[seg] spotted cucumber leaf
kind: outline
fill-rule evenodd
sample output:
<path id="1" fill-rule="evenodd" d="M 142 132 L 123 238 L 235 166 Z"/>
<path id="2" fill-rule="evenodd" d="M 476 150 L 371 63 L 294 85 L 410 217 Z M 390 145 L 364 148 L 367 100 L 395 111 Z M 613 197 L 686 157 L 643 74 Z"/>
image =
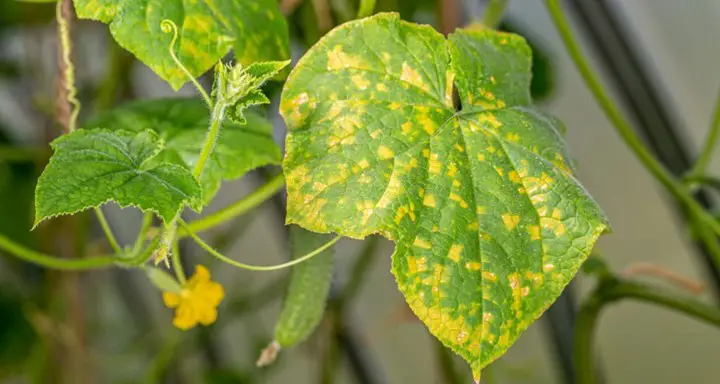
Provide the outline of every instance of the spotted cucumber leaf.
<path id="1" fill-rule="evenodd" d="M 135 206 L 144 211 L 153 211 L 167 223 L 187 204 L 197 212 L 202 208 L 202 190 L 190 171 L 176 164 L 154 161 L 164 144 L 162 139 L 153 131 L 147 130 L 137 132 L 98 130 L 79 130 L 59 138 L 51 143 L 54 153 L 38 181 L 35 196 L 36 219 L 35 225 L 46 219 L 65 214 L 71 214 L 112 201 L 122 206 Z"/>
<path id="2" fill-rule="evenodd" d="M 159 160 L 172 162 L 190 170 L 194 168 L 202 148 L 209 123 L 209 110 L 200 100 L 171 98 L 131 102 L 106 113 L 85 124 L 86 128 L 104 127 L 114 130 L 141 131 L 145 129 L 153 129 L 163 139 L 165 144 L 158 156 Z M 225 123 L 200 181 L 203 188 L 203 197 L 205 202 L 209 202 L 218 190 L 222 181 L 240 178 L 253 169 L 267 165 L 279 165 L 281 161 L 281 153 L 272 136 L 272 125 L 264 118 L 255 112 L 245 112 L 247 124 Z"/>
<path id="3" fill-rule="evenodd" d="M 243 65 L 258 61 L 283 60 L 289 58 L 289 41 L 287 25 L 276 0 L 201 0 L 195 1 L 173 0 L 160 1 L 134 0 L 73 0 L 78 17 L 97 20 L 109 24 L 110 32 L 118 43 L 133 54 L 177 90 L 187 81 L 187 77 L 172 59 L 168 51 L 173 33 L 165 33 L 161 28 L 161 22 L 166 19 L 173 21 L 178 26 L 178 39 L 175 45 L 176 54 L 193 76 L 199 76 L 210 68 L 234 47 L 235 59 Z"/>
<path id="4" fill-rule="evenodd" d="M 589 254 L 597 238 L 608 229 L 608 222 L 601 209 L 574 177 L 561 133 L 561 122 L 532 108 L 530 93 L 530 49 L 520 36 L 488 30 L 455 32 L 447 40 L 431 28 L 401 21 L 396 14 L 382 14 L 342 25 L 328 34 L 301 59 L 286 83 L 280 107 L 288 126 L 284 167 L 288 190 L 287 221 L 317 232 L 334 232 L 358 239 L 377 232 L 396 242 L 392 269 L 400 289 L 413 311 L 437 338 L 468 361 L 477 378 L 482 368 L 504 353 L 515 340 L 557 298 Z M 457 87 L 462 107 L 453 105 L 453 87 Z"/>

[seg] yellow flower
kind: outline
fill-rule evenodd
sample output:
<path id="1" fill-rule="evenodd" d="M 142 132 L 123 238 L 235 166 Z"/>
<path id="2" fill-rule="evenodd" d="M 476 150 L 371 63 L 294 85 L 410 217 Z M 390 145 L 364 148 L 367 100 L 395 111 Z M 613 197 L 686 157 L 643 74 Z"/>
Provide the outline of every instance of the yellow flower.
<path id="1" fill-rule="evenodd" d="M 170 308 L 175 308 L 175 316 L 173 320 L 173 325 L 180 329 L 185 330 L 189 329 L 200 323 L 204 325 L 209 325 L 215 322 L 217 317 L 217 307 L 225 295 L 222 285 L 210 280 L 210 273 L 204 266 L 198 265 L 193 276 L 188 281 L 180 293 L 168 292 L 163 292 L 163 299 L 166 305 Z"/>

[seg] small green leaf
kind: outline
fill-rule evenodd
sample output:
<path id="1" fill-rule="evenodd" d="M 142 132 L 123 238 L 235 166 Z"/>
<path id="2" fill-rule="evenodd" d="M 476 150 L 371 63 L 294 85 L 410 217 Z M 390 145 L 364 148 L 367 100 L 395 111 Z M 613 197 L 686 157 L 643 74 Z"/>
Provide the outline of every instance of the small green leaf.
<path id="1" fill-rule="evenodd" d="M 202 193 L 201 188 L 188 170 L 175 164 L 152 162 L 163 147 L 163 142 L 155 132 L 148 130 L 136 132 L 99 130 L 79 130 L 56 139 L 52 144 L 54 153 L 38 181 L 35 200 L 36 214 L 35 226 L 46 219 L 65 214 L 71 214 L 112 201 L 122 206 L 136 206 L 142 210 L 155 212 L 167 223 L 187 204 L 196 211 L 201 210 Z"/>
<path id="2" fill-rule="evenodd" d="M 350 22 L 331 31 L 300 60 L 285 85 L 280 108 L 288 127 L 284 165 L 288 194 L 287 221 L 317 232 L 333 232 L 358 239 L 377 232 L 396 242 L 392 269 L 400 289 L 415 314 L 426 324 L 433 335 L 468 361 L 477 378 L 482 368 L 504 353 L 520 334 L 554 302 L 590 253 L 597 238 L 609 228 L 602 210 L 573 176 L 558 120 L 532 108 L 530 94 L 531 50 L 520 36 L 488 30 L 455 32 L 447 40 L 430 27 L 400 21 L 396 14 L 379 14 L 371 18 Z M 462 108 L 453 103 L 453 87 L 457 87 Z"/>
<path id="3" fill-rule="evenodd" d="M 104 127 L 115 130 L 137 131 L 151 129 L 158 133 L 165 143 L 163 150 L 158 154 L 158 159 L 181 165 L 189 170 L 193 169 L 201 151 L 209 123 L 208 109 L 201 101 L 194 99 L 181 99 L 173 98 L 128 103 L 100 116 L 85 124 L 86 128 Z M 205 202 L 209 202 L 218 190 L 223 180 L 233 180 L 241 177 L 251 170 L 262 166 L 281 164 L 281 153 L 272 136 L 272 125 L 264 118 L 256 113 L 246 113 L 247 124 L 225 123 L 215 147 L 200 181 L 203 188 L 203 197 Z"/>
<path id="4" fill-rule="evenodd" d="M 145 0 L 73 0 L 79 18 L 98 20 L 108 24 L 113 37 L 124 48 L 131 52 L 177 90 L 188 80 L 185 75 L 172 59 L 168 51 L 172 34 L 163 32 L 160 25 L 163 20 L 168 19 L 175 23 L 179 30 L 176 52 L 179 59 L 189 70 L 192 75 L 197 77 L 209 69 L 234 47 L 235 59 L 242 64 L 249 64 L 256 61 L 283 60 L 289 58 L 289 40 L 287 26 L 275 0 L 206 0 L 192 1 L 170 0 L 159 2 L 149 2 Z"/>
<path id="5" fill-rule="evenodd" d="M 245 125 L 244 109 L 256 105 L 267 104 L 271 102 L 260 89 L 269 79 L 275 76 L 291 62 L 289 61 L 282 62 L 264 62 L 254 63 L 246 67 L 241 64 L 229 65 L 217 64 L 215 70 L 215 76 L 212 95 L 216 102 L 226 106 L 229 112 L 227 116 L 230 120 Z"/>

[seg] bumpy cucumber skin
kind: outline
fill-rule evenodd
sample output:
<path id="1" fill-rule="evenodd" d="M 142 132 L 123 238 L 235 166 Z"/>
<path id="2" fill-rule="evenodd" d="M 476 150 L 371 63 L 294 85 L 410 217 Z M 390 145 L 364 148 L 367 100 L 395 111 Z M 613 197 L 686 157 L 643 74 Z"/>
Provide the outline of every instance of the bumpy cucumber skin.
<path id="1" fill-rule="evenodd" d="M 290 282 L 281 313 L 275 328 L 275 339 L 281 347 L 288 348 L 298 344 L 307 339 L 320 322 L 324 312 L 332 281 L 333 263 L 333 246 L 310 259 L 293 267 Z M 291 251 L 294 259 L 300 257 L 320 247 L 333 239 L 332 235 L 313 233 L 293 224 L 290 228 Z"/>

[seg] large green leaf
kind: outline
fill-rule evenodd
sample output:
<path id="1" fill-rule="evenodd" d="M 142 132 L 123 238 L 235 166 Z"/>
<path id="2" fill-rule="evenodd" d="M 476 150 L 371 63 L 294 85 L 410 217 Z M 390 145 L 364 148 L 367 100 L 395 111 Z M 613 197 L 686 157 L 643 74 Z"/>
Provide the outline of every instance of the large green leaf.
<path id="1" fill-rule="evenodd" d="M 126 104 L 100 116 L 85 124 L 86 128 L 106 128 L 117 130 L 140 131 L 148 128 L 156 131 L 164 141 L 165 145 L 158 158 L 178 164 L 190 170 L 194 168 L 202 148 L 209 123 L 208 108 L 198 99 L 158 99 L 147 101 L 138 101 Z M 200 182 L 203 187 L 203 199 L 208 203 L 215 194 L 223 180 L 233 180 L 241 177 L 251 170 L 266 165 L 281 164 L 281 152 L 272 136 L 272 126 L 264 117 L 252 112 L 245 112 L 246 124 L 228 123 L 224 124 L 219 138 L 203 173 Z"/>
<path id="2" fill-rule="evenodd" d="M 275 0 L 74 0 L 76 11 L 80 18 L 93 19 L 107 23 L 114 38 L 123 47 L 131 52 L 176 89 L 180 88 L 188 79 L 172 59 L 168 51 L 173 33 L 165 33 L 161 28 L 161 22 L 167 18 L 177 25 L 179 38 L 175 46 L 177 56 L 193 76 L 198 76 L 208 70 L 233 47 L 235 51 L 235 59 L 242 64 L 249 64 L 256 61 L 283 60 L 289 58 L 289 42 L 287 26 Z"/>
<path id="3" fill-rule="evenodd" d="M 288 78 L 280 107 L 288 126 L 284 166 L 288 194 L 287 221 L 317 232 L 335 232 L 358 239 L 377 232 L 396 242 L 392 268 L 400 289 L 414 312 L 443 343 L 465 358 L 477 377 L 482 368 L 501 355 L 558 296 L 590 252 L 598 236 L 608 229 L 608 223 L 600 208 L 573 176 L 558 120 L 532 109 L 530 93 L 530 50 L 520 36 L 492 31 L 457 31 L 446 40 L 432 28 L 400 21 L 396 14 L 383 14 L 346 24 L 332 31 L 306 54 Z M 453 102 L 453 84 L 458 88 L 462 109 L 458 111 Z"/>
<path id="4" fill-rule="evenodd" d="M 202 190 L 190 171 L 180 165 L 154 161 L 163 146 L 163 141 L 154 131 L 148 130 L 138 132 L 98 130 L 79 130 L 56 139 L 52 144 L 54 153 L 38 181 L 35 198 L 36 216 L 36 225 L 46 219 L 65 214 L 72 214 L 88 208 L 99 206 L 111 200 L 122 206 L 136 206 L 142 210 L 156 212 L 167 224 L 186 203 L 198 212 L 202 206 Z"/>

